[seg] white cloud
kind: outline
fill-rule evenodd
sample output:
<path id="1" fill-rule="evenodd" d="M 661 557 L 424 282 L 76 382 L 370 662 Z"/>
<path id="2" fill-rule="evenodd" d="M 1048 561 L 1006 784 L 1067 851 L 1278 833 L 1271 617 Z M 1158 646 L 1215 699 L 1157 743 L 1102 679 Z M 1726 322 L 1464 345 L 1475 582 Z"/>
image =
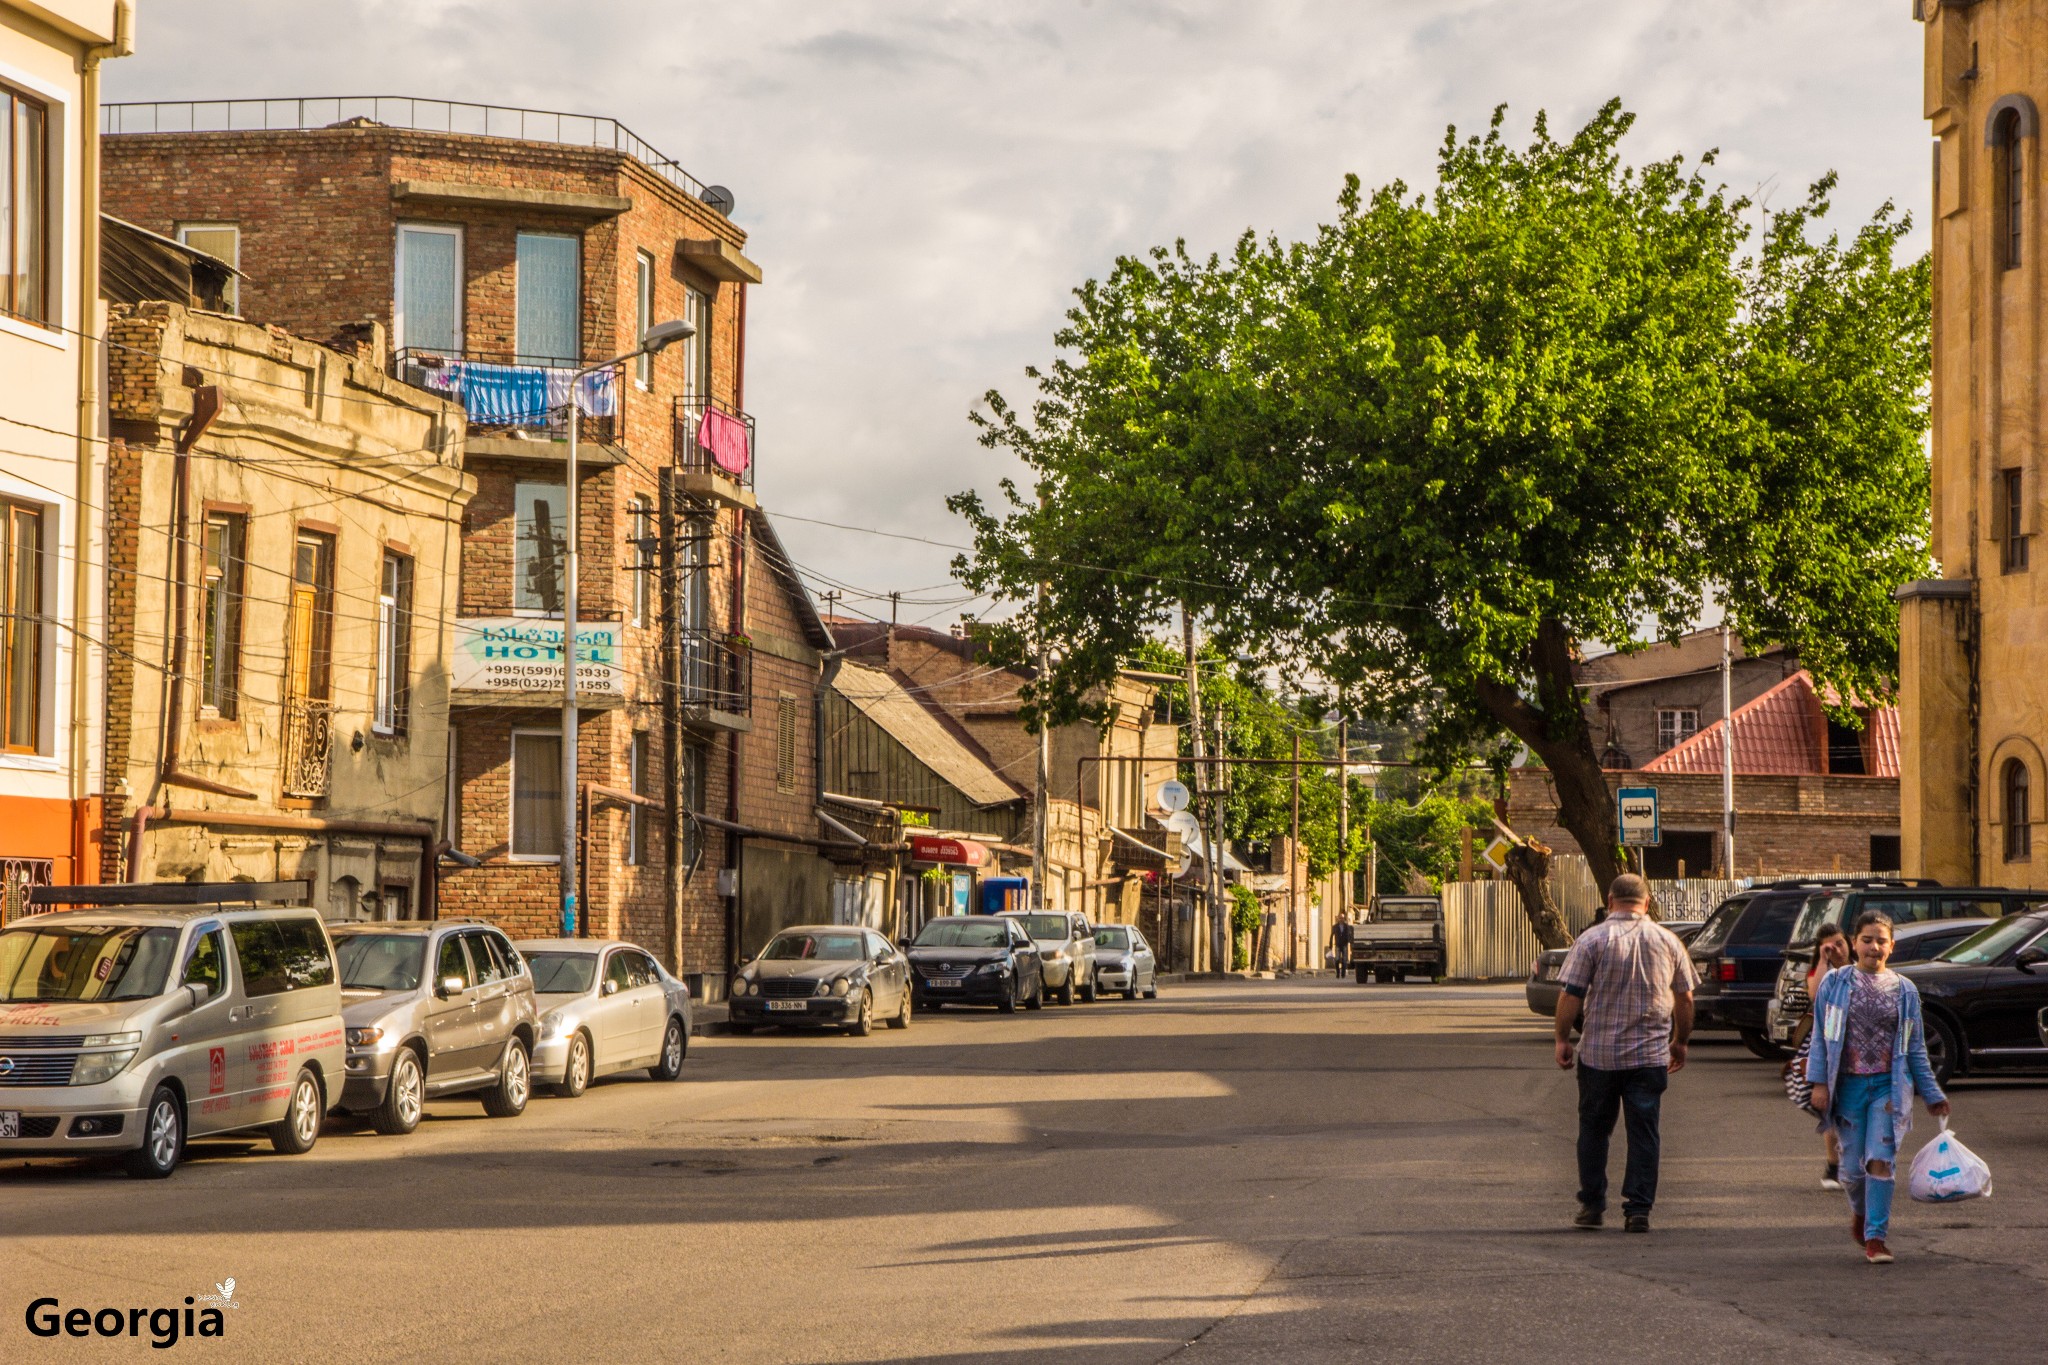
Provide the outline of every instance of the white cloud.
<path id="1" fill-rule="evenodd" d="M 964 415 L 988 386 L 1023 396 L 1022 366 L 1045 359 L 1072 287 L 1123 254 L 1184 235 L 1197 250 L 1222 249 L 1246 226 L 1299 235 L 1327 214 L 1344 173 L 1426 183 L 1445 123 L 1477 129 L 1500 101 L 1521 130 L 1539 106 L 1573 126 L 1615 93 L 1640 115 L 1633 147 L 1640 158 L 1720 147 L 1722 175 L 1740 190 L 1768 184 L 1781 204 L 1830 167 L 1843 173 L 1837 212 L 1854 220 L 1889 197 L 1917 212 L 1926 198 L 1928 158 L 1920 107 L 1920 32 L 1901 3 L 1553 0 L 1044 0 L 1028 7 L 950 0 L 755 0 L 741 7 L 624 0 L 596 9 L 530 0 L 295 0 L 153 0 L 144 7 L 138 55 L 107 68 L 111 100 L 375 91 L 614 115 L 703 179 L 731 186 L 767 282 L 749 299 L 748 402 L 762 424 L 761 492 L 772 511 L 961 541 L 944 495 L 1015 471 L 976 443 Z M 921 587 L 946 578 L 946 550 L 783 521 L 796 560 L 873 591 Z"/>

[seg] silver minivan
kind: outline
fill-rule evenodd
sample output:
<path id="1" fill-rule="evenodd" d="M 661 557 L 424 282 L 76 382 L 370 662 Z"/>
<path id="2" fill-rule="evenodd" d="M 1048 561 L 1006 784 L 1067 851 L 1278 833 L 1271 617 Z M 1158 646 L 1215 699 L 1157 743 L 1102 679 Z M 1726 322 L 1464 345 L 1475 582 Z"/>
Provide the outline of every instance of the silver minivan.
<path id="1" fill-rule="evenodd" d="M 310 1151 L 345 1074 L 340 992 L 331 940 L 314 911 L 306 908 L 204 905 L 107 907 L 37 914 L 0 927 L 0 1156 L 76 1155 L 120 1151 L 134 1176 L 162 1179 L 174 1170 L 190 1137 L 264 1128 L 280 1153 Z"/>

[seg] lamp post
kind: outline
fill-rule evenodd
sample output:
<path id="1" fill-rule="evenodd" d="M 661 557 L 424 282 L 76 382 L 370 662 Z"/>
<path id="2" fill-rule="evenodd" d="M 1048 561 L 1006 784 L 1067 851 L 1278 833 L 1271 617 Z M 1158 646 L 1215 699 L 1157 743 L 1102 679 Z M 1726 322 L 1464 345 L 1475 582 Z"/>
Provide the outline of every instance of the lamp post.
<path id="1" fill-rule="evenodd" d="M 677 320 L 650 326 L 637 347 L 610 359 L 578 369 L 569 383 L 569 434 L 566 477 L 563 618 L 564 691 L 561 719 L 562 765 L 562 848 L 559 862 L 562 932 L 565 937 L 576 937 L 579 927 L 578 886 L 578 709 L 576 697 L 576 636 L 578 624 L 579 460 L 580 411 L 578 401 L 582 381 L 591 374 L 617 366 L 644 354 L 654 355 L 671 344 L 696 334 L 694 324 Z"/>

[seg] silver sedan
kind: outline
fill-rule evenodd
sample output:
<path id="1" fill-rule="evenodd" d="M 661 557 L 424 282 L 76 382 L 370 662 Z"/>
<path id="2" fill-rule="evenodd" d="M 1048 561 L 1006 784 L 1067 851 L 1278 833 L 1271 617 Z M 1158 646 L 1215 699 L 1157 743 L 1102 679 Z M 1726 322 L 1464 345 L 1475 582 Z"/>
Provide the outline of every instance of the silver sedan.
<path id="1" fill-rule="evenodd" d="M 540 1017 L 540 1039 L 532 1055 L 532 1079 L 568 1096 L 580 1095 L 595 1077 L 644 1068 L 657 1080 L 672 1081 L 680 1077 L 691 1027 L 691 1003 L 688 989 L 638 946 L 623 942 L 583 939 L 524 940 L 516 945 L 532 972 Z"/>
<path id="2" fill-rule="evenodd" d="M 1127 925 L 1097 925 L 1094 932 L 1097 987 L 1102 992 L 1121 992 L 1126 1000 L 1136 1000 L 1141 993 L 1147 998 L 1158 998 L 1156 955 L 1139 928 Z"/>

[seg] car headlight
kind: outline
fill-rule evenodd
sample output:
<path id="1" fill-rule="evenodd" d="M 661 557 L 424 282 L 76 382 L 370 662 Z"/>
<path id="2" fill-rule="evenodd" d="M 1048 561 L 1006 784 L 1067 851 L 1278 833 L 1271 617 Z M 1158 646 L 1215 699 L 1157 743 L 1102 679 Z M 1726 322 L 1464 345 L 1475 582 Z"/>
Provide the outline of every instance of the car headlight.
<path id="1" fill-rule="evenodd" d="M 1011 966 L 1007 959 L 983 963 L 974 968 L 975 974 L 1004 974 L 1008 972 Z"/>
<path id="2" fill-rule="evenodd" d="M 539 1021 L 540 1036 L 543 1041 L 550 1041 L 560 1037 L 565 1031 L 565 1020 L 563 1011 L 559 1008 L 542 1015 Z"/>
<path id="3" fill-rule="evenodd" d="M 84 1048 L 117 1047 L 139 1044 L 142 1037 L 140 1032 L 123 1032 L 85 1036 L 79 1045 Z"/>
<path id="4" fill-rule="evenodd" d="M 74 1067 L 70 1084 L 76 1086 L 97 1084 L 113 1079 L 137 1054 L 137 1048 L 128 1048 L 117 1051 L 84 1054 L 79 1057 Z"/>
<path id="5" fill-rule="evenodd" d="M 735 979 L 732 990 L 734 995 L 743 997 L 751 994 L 754 989 L 754 982 L 749 978 L 743 975 Z"/>
<path id="6" fill-rule="evenodd" d="M 852 983 L 849 977 L 840 977 L 833 981 L 830 987 L 831 993 L 835 996 L 845 996 L 849 993 Z"/>
<path id="7" fill-rule="evenodd" d="M 383 1037 L 385 1031 L 380 1027 L 351 1027 L 346 1030 L 346 1042 L 349 1047 L 362 1048 L 375 1047 Z"/>

